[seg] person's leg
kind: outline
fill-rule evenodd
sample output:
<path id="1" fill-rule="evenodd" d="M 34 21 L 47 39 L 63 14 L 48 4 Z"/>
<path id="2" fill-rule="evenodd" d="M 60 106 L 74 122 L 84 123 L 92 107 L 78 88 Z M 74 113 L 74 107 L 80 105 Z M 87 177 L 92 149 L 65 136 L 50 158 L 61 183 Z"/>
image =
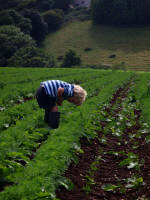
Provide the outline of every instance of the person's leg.
<path id="1" fill-rule="evenodd" d="M 51 107 L 53 108 L 45 109 L 45 113 L 44 118 L 45 123 L 49 123 L 49 118 L 50 112 L 58 112 L 58 107 L 56 106 Z"/>
<path id="2" fill-rule="evenodd" d="M 58 107 L 57 106 L 53 106 L 53 107 L 49 109 L 45 109 L 45 113 L 44 118 L 45 123 L 49 123 L 49 118 L 50 112 L 58 112 Z"/>
<path id="3" fill-rule="evenodd" d="M 58 107 L 57 106 L 53 106 L 50 111 L 49 116 L 49 124 L 51 127 L 51 128 L 55 129 L 59 127 L 60 112 L 58 112 Z"/>
<path id="4" fill-rule="evenodd" d="M 44 109 L 45 111 L 44 119 L 45 123 L 47 123 L 53 128 L 58 128 L 59 124 L 59 120 L 60 114 L 58 111 L 58 107 L 57 107 L 54 99 L 52 99 L 47 95 L 46 94 L 44 88 L 40 87 L 37 91 L 35 96 L 39 105 L 39 107 Z"/>
<path id="5" fill-rule="evenodd" d="M 49 119 L 50 109 L 45 109 L 45 113 L 44 118 L 45 123 L 49 123 Z"/>

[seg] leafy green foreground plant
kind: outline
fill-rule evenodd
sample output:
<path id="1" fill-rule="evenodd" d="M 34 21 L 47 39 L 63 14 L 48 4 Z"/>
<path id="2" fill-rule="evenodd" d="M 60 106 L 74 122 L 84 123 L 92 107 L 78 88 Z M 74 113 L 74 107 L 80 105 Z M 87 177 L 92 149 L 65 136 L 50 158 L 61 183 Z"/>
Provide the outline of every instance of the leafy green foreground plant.
<path id="1" fill-rule="evenodd" d="M 142 112 L 143 120 L 149 124 L 150 126 L 150 109 L 149 105 L 150 99 L 150 92 L 149 94 L 150 88 L 150 75 L 149 73 L 139 74 L 138 75 L 136 79 L 136 84 L 132 91 L 134 96 L 135 96 L 138 102 Z"/>
<path id="2" fill-rule="evenodd" d="M 120 166 L 127 166 L 128 169 L 132 169 L 135 168 L 136 170 L 140 170 L 140 165 L 138 156 L 131 152 L 130 151 L 127 155 L 128 157 L 122 161 L 120 162 Z"/>

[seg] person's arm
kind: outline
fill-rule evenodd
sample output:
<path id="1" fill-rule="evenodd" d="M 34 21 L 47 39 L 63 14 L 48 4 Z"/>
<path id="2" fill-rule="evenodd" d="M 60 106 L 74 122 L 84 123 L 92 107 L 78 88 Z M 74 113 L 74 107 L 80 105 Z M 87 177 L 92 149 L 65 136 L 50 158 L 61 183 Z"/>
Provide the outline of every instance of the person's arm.
<path id="1" fill-rule="evenodd" d="M 58 98 L 57 103 L 60 107 L 61 106 L 63 101 L 63 98 L 64 88 L 58 88 L 57 93 Z"/>

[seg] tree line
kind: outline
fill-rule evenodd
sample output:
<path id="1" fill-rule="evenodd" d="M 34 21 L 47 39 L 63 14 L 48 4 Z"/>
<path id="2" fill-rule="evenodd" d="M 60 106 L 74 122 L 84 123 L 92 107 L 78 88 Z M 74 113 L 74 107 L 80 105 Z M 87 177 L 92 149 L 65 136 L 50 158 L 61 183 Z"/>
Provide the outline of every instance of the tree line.
<path id="1" fill-rule="evenodd" d="M 54 66 L 54 60 L 52 56 L 46 54 L 40 47 L 41 43 L 47 34 L 56 29 L 60 27 L 63 21 L 64 16 L 68 9 L 71 2 L 71 0 L 26 0 L 0 0 L 0 44 L 1 42 L 0 49 L 0 66 L 27 67 L 50 67 Z"/>
<path id="2" fill-rule="evenodd" d="M 91 4 L 92 14 L 92 18 L 94 22 L 102 24 L 124 25 L 134 25 L 149 24 L 150 22 L 150 0 L 92 0 Z"/>
<path id="3" fill-rule="evenodd" d="M 65 15 L 68 13 L 70 4 L 75 0 L 0 0 L 0 62 L 0 66 L 23 67 L 51 67 L 55 66 L 55 61 L 53 56 L 49 55 L 45 52 L 40 47 L 46 35 L 60 27 L 64 20 Z M 108 24 L 120 26 L 121 25 L 141 25 L 150 23 L 150 0 L 91 0 L 91 17 L 94 22 L 101 24 Z M 76 56 L 72 56 L 73 54 L 69 52 L 69 59 L 70 55 L 76 59 Z M 68 56 L 67 58 L 67 64 L 68 62 Z M 66 60 L 63 62 L 66 63 Z"/>

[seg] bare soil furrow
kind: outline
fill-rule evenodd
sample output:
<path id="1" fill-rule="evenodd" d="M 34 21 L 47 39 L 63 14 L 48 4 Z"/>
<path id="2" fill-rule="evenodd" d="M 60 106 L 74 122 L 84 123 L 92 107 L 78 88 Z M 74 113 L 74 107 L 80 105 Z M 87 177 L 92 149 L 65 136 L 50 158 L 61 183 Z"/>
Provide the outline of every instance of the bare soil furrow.
<path id="1" fill-rule="evenodd" d="M 105 197 L 107 200 L 107 195 L 101 188 L 102 183 L 110 181 L 115 183 L 117 178 L 116 174 L 113 174 L 113 169 L 115 170 L 116 169 L 116 165 L 118 165 L 118 160 L 116 164 L 116 162 L 112 162 L 114 159 L 114 155 L 108 155 L 107 153 L 114 149 L 115 148 L 119 148 L 117 145 L 118 139 L 117 141 L 115 136 L 109 135 L 111 136 L 106 138 L 108 138 L 107 144 L 101 144 L 98 139 L 96 139 L 90 143 L 88 144 L 85 138 L 82 138 L 81 143 L 81 147 L 84 151 L 84 154 L 80 155 L 79 156 L 79 162 L 76 166 L 73 162 L 69 167 L 68 169 L 65 173 L 65 176 L 71 180 L 75 187 L 74 190 L 68 191 L 64 188 L 63 187 L 59 188 L 57 192 L 56 193 L 58 198 L 62 200 L 78 200 L 83 199 L 81 200 L 88 199 L 100 199 L 100 197 Z M 99 186 L 99 191 L 101 191 L 101 193 L 95 191 L 91 185 L 92 192 L 88 195 L 86 191 L 84 190 L 84 186 L 86 186 L 86 176 L 88 173 L 90 169 L 90 167 L 92 163 L 100 154 L 99 149 L 102 149 L 103 152 L 107 152 L 101 157 L 100 162 L 100 167 L 98 167 L 99 171 L 98 169 L 95 173 L 94 180 L 96 182 L 94 185 L 96 188 L 98 184 Z M 110 102 L 111 105 L 108 109 L 106 106 L 106 110 L 108 113 L 108 115 L 111 114 L 111 110 L 113 106 L 114 106 L 117 101 L 118 106 L 120 107 L 115 110 L 115 113 L 120 111 L 123 108 L 119 105 L 121 104 L 121 100 L 125 98 L 128 94 L 129 84 L 123 88 L 119 88 L 115 94 L 114 94 L 112 99 Z M 108 124 L 104 120 L 101 124 L 102 129 Z M 98 136 L 100 137 L 104 133 L 99 131 Z M 101 180 L 96 181 L 96 178 L 100 176 Z M 94 191 L 94 196 L 92 196 L 92 195 Z M 97 196 L 98 198 L 95 197 Z"/>
<path id="2" fill-rule="evenodd" d="M 113 96 L 112 100 L 109 102 L 112 104 L 108 107 L 106 106 L 105 110 L 107 113 L 106 120 L 100 121 L 101 130 L 98 134 L 98 140 L 90 151 L 90 147 L 88 153 L 84 155 L 78 159 L 83 159 L 79 163 L 84 166 L 84 173 L 82 172 L 83 168 L 79 165 L 75 166 L 79 169 L 74 172 L 72 169 L 72 165 L 66 173 L 68 178 L 72 180 L 75 185 L 74 191 L 68 191 L 63 188 L 59 191 L 57 191 L 57 195 L 60 199 L 69 200 L 100 200 L 98 199 L 107 200 L 145 200 L 150 198 L 150 145 L 146 143 L 146 133 L 138 137 L 138 132 L 141 127 L 140 120 L 141 111 L 135 108 L 132 112 L 127 115 L 127 123 L 120 137 L 112 135 L 111 131 L 106 132 L 106 128 L 108 123 L 109 116 L 114 117 L 117 121 L 118 114 L 123 108 L 122 103 L 125 99 L 128 94 L 129 90 L 129 85 L 122 89 L 120 88 Z M 93 163 L 95 158 L 99 158 L 99 161 L 94 172 L 93 170 L 89 173 L 92 161 L 89 157 L 92 151 Z M 105 144 L 101 140 L 101 139 L 104 134 L 106 138 Z M 91 162 L 84 164 L 84 156 L 86 156 L 86 159 Z M 91 180 L 87 182 L 86 176 L 92 174 L 90 177 Z M 132 163 L 128 163 L 129 159 L 131 159 Z M 78 176 L 82 174 L 82 179 Z M 133 121 L 131 126 L 130 121 Z M 83 144 L 85 139 L 82 140 Z M 84 151 L 83 145 L 81 146 Z M 126 164 L 120 164 L 124 162 Z M 96 151 L 94 150 L 96 147 Z M 99 148 L 101 151 L 100 153 Z"/>
<path id="3" fill-rule="evenodd" d="M 82 138 L 81 141 L 81 146 L 84 151 L 84 154 L 80 154 L 78 157 L 79 161 L 77 165 L 74 163 L 71 164 L 68 169 L 65 173 L 65 176 L 72 180 L 73 183 L 78 183 L 74 185 L 80 190 L 81 186 L 82 188 L 84 184 L 85 177 L 89 169 L 91 164 L 95 159 L 98 154 L 99 147 L 99 143 L 98 139 L 94 139 L 93 141 L 89 142 L 84 138 Z M 80 182 L 78 182 L 78 179 L 80 179 Z"/>

